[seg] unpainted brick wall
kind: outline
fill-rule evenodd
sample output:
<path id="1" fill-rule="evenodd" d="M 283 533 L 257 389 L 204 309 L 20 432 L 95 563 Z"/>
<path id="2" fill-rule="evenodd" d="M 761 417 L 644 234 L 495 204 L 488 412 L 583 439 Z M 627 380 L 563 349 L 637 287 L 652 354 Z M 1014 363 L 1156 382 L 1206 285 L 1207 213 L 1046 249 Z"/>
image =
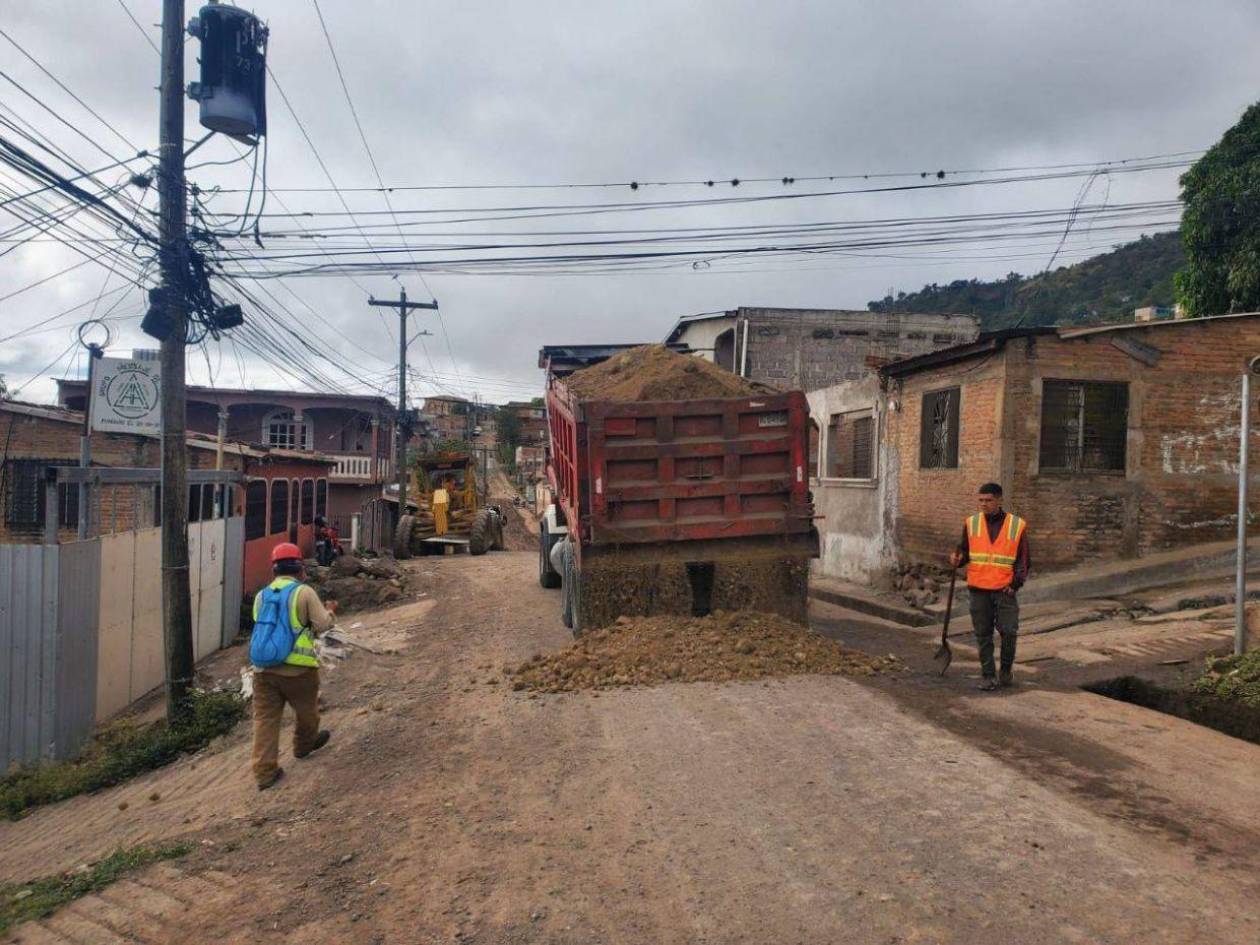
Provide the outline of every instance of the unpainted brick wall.
<path id="1" fill-rule="evenodd" d="M 888 431 L 900 460 L 898 475 L 898 511 L 895 535 L 900 556 L 942 562 L 958 541 L 966 515 L 974 509 L 977 485 L 999 477 L 1002 463 L 1001 452 L 1002 396 L 1005 378 L 1005 362 L 999 355 L 985 360 L 975 359 L 935 371 L 912 375 L 891 390 L 889 396 L 899 407 L 889 411 Z M 924 469 L 920 467 L 920 427 L 924 394 L 955 386 L 960 387 L 958 467 L 950 469 Z"/>
<path id="2" fill-rule="evenodd" d="M 1029 519 L 1033 563 L 1036 570 L 1063 569 L 1086 561 L 1138 557 L 1185 545 L 1232 539 L 1236 528 L 1240 377 L 1246 355 L 1260 352 L 1260 317 L 1155 323 L 1146 328 L 1066 338 L 1051 335 L 1011 340 L 985 367 L 963 376 L 960 464 L 955 472 L 917 470 L 918 410 L 922 392 L 958 378 L 957 367 L 912 376 L 903 383 L 902 408 L 893 425 L 902 448 L 899 551 L 904 558 L 929 558 L 954 542 L 963 517 L 974 507 L 975 486 L 991 477 L 1004 484 L 1007 507 Z M 1130 393 L 1125 471 L 1121 472 L 1060 472 L 1040 469 L 1042 386 L 1047 378 L 1126 382 Z M 1150 367 L 1114 345 L 1120 338 L 1136 340 L 1160 352 L 1158 362 Z M 1252 456 L 1260 456 L 1259 417 L 1251 441 Z M 1260 486 L 1260 461 L 1253 466 L 1253 490 Z"/>
<path id="3" fill-rule="evenodd" d="M 31 458 L 54 460 L 61 465 L 78 466 L 81 424 L 17 413 L 0 408 L 0 441 L 4 460 Z M 99 495 L 92 498 L 94 518 L 103 532 L 120 531 L 150 525 L 153 520 L 153 491 L 126 485 L 101 487 Z M 93 466 L 156 467 L 160 464 L 160 445 L 158 440 L 144 437 L 93 432 L 91 440 Z M 0 493 L 0 542 L 26 543 L 43 541 L 43 529 L 10 529 L 6 523 L 9 482 L 7 475 Z M 212 469 L 216 463 L 213 449 L 189 448 L 188 454 L 189 469 Z M 224 469 L 242 469 L 242 457 L 225 450 Z M 61 541 L 73 540 L 77 530 L 70 528 L 59 531 Z"/>

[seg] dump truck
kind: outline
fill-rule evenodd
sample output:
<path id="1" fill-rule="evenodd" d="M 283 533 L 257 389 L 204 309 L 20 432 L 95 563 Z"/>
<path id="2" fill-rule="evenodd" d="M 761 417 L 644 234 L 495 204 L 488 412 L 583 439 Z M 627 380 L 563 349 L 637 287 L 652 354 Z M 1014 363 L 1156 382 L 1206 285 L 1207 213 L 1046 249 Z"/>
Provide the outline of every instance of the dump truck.
<path id="1" fill-rule="evenodd" d="M 576 635 L 614 622 L 618 617 L 665 614 L 702 616 L 714 610 L 749 609 L 776 613 L 804 622 L 807 603 L 809 559 L 817 556 L 818 542 L 808 475 L 808 408 L 801 391 L 781 392 L 756 385 L 711 364 L 655 346 L 619 352 L 607 361 L 607 397 L 587 375 L 597 367 L 567 375 L 549 369 L 545 399 L 548 425 L 546 473 L 553 500 L 540 519 L 539 582 L 562 591 L 562 620 Z M 711 388 L 725 396 L 707 396 Z"/>
<path id="2" fill-rule="evenodd" d="M 413 555 L 442 554 L 449 550 L 467 549 L 472 556 L 503 548 L 504 517 L 499 506 L 485 503 L 485 484 L 478 479 L 476 458 L 470 452 L 458 451 L 422 455 L 416 461 L 410 477 L 410 494 L 415 497 L 416 509 L 400 518 L 395 541 L 395 556 L 403 559 Z M 448 499 L 444 523 L 434 509 L 434 492 L 444 488 Z"/>

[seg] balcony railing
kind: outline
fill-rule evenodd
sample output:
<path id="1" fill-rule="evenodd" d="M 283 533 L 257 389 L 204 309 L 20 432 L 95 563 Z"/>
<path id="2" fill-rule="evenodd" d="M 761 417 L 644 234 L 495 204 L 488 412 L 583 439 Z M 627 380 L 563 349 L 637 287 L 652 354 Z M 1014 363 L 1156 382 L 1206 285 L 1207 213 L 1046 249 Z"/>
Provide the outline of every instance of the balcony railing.
<path id="1" fill-rule="evenodd" d="M 393 462 L 385 457 L 374 457 L 368 454 L 330 454 L 338 461 L 329 478 L 335 482 L 378 482 L 389 478 L 392 474 Z"/>

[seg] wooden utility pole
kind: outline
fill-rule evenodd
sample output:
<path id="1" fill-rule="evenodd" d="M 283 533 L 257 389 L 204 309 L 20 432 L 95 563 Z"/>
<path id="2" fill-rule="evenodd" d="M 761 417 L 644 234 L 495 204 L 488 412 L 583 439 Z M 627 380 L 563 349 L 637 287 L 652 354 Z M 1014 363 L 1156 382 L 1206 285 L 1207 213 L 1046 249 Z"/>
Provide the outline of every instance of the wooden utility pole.
<path id="1" fill-rule="evenodd" d="M 369 297 L 369 306 L 393 308 L 397 310 L 400 318 L 399 333 L 399 357 L 397 439 L 395 455 L 399 497 L 398 512 L 399 521 L 406 513 L 407 485 L 406 451 L 411 427 L 406 408 L 406 362 L 407 350 L 410 340 L 407 335 L 407 315 L 410 310 L 419 309 L 437 310 L 438 306 L 437 300 L 427 303 L 408 302 L 405 287 L 400 289 L 399 301 L 379 301 Z"/>
<path id="2" fill-rule="evenodd" d="M 172 721 L 187 715 L 187 697 L 194 673 L 187 524 L 186 416 L 185 367 L 187 328 L 185 243 L 186 205 L 184 166 L 184 0 L 163 0 L 161 55 L 159 197 L 160 268 L 169 332 L 161 342 L 161 463 L 162 597 L 166 665 L 167 718 Z"/>

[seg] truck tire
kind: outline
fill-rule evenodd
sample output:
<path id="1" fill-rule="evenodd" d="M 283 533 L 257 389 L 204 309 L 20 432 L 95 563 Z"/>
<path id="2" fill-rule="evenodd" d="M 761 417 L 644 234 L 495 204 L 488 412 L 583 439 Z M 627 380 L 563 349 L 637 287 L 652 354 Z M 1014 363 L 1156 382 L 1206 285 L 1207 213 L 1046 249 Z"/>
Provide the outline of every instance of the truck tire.
<path id="1" fill-rule="evenodd" d="M 408 559 L 412 557 L 410 542 L 414 518 L 412 515 L 404 515 L 400 517 L 394 539 L 394 557 L 399 560 Z"/>
<path id="2" fill-rule="evenodd" d="M 493 513 L 488 509 L 478 511 L 473 521 L 470 531 L 468 548 L 471 555 L 477 556 L 485 554 L 491 548 L 494 524 L 492 518 Z"/>
<path id="3" fill-rule="evenodd" d="M 540 522 L 539 545 L 539 582 L 541 587 L 548 589 L 555 589 L 561 586 L 561 576 L 554 568 L 551 563 L 550 554 L 553 543 L 547 528 L 546 518 Z"/>
<path id="4" fill-rule="evenodd" d="M 581 619 L 581 609 L 580 578 L 576 562 L 576 557 L 573 553 L 571 548 L 567 548 L 564 558 L 565 566 L 563 578 L 563 593 L 564 597 L 562 619 L 565 626 L 571 630 L 572 635 L 576 640 L 582 633 Z"/>

